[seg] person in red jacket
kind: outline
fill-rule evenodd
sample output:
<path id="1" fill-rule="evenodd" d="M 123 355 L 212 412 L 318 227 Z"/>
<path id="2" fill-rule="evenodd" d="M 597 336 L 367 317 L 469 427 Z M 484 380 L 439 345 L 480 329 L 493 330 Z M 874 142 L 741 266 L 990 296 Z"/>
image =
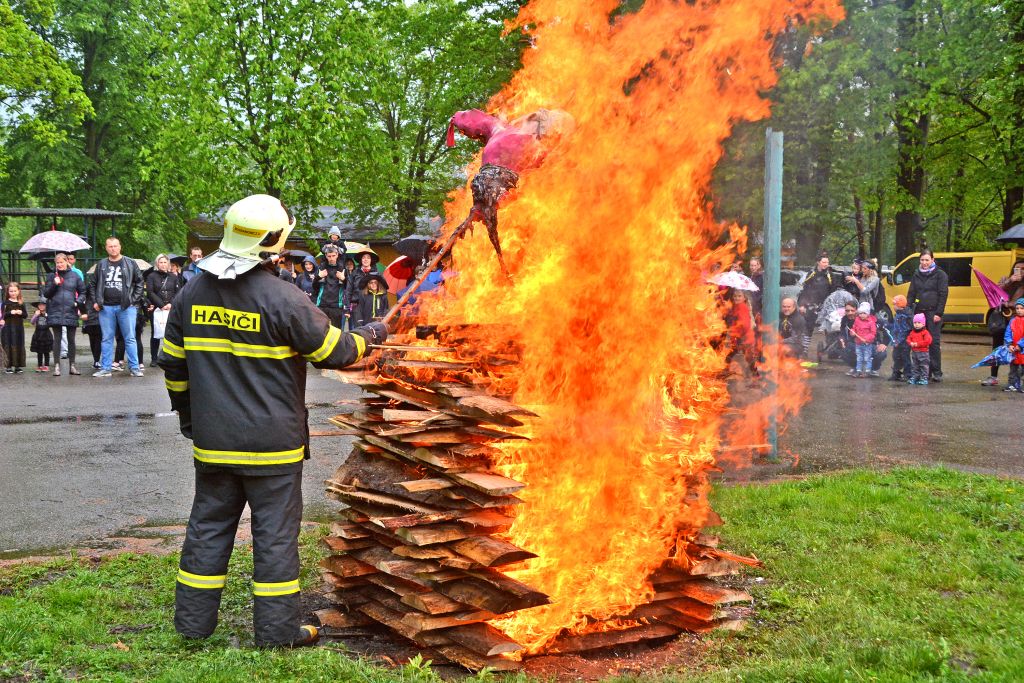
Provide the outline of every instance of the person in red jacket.
<path id="1" fill-rule="evenodd" d="M 749 368 L 749 375 L 756 377 L 758 373 L 756 368 L 757 354 L 755 329 L 750 305 L 746 295 L 743 291 L 736 289 L 731 292 L 729 299 L 731 306 L 725 316 L 725 320 L 728 326 L 728 333 L 731 349 L 726 359 L 727 366 L 735 356 L 742 355 L 746 361 L 745 374 Z"/>
<path id="2" fill-rule="evenodd" d="M 926 315 L 918 312 L 913 319 L 913 330 L 908 334 L 907 343 L 910 349 L 911 374 L 907 384 L 925 385 L 929 383 L 928 377 L 930 365 L 929 349 L 932 343 L 932 336 L 926 328 Z"/>
<path id="3" fill-rule="evenodd" d="M 1021 377 L 1024 372 L 1024 298 L 1018 298 L 1014 305 L 1014 316 L 1008 321 L 1004 337 L 1004 341 L 1015 355 L 1010 367 L 1008 387 L 1003 391 L 1024 393 L 1021 388 Z"/>

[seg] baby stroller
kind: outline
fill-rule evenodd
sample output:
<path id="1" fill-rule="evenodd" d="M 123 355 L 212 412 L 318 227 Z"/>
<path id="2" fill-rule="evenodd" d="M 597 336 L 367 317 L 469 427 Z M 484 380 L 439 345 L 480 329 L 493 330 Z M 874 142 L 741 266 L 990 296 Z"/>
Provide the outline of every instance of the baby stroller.
<path id="1" fill-rule="evenodd" d="M 819 363 L 826 357 L 832 360 L 840 358 L 843 354 L 843 349 L 840 343 L 841 335 L 841 323 L 845 313 L 844 307 L 849 303 L 857 304 L 857 299 L 845 290 L 837 290 L 826 298 L 818 312 L 818 316 L 816 320 L 816 328 L 822 330 L 825 335 L 825 339 L 819 342 L 817 348 L 817 359 Z"/>

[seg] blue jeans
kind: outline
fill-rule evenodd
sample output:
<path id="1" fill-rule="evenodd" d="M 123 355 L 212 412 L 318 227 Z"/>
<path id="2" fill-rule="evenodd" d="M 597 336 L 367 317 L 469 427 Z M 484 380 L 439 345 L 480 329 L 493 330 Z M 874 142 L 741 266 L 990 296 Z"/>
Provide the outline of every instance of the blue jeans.
<path id="1" fill-rule="evenodd" d="M 872 369 L 872 363 L 874 352 L 874 344 L 856 344 L 856 372 L 867 373 Z"/>
<path id="2" fill-rule="evenodd" d="M 111 370 L 114 352 L 115 336 L 118 327 L 125 341 L 125 350 L 128 364 L 131 369 L 139 369 L 135 330 L 137 313 L 135 306 L 123 309 L 119 306 L 104 306 L 99 312 L 99 321 L 102 332 L 101 353 L 101 366 L 103 370 Z"/>

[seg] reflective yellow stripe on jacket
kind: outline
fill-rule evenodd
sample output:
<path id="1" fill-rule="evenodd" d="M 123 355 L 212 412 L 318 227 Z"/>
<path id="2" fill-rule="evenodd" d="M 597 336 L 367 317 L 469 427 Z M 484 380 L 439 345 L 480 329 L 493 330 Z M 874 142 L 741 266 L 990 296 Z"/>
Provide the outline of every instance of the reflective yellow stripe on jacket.
<path id="1" fill-rule="evenodd" d="M 299 462 L 304 459 L 304 446 L 295 449 L 271 452 L 253 452 L 210 450 L 197 447 L 193 448 L 195 459 L 209 464 L 248 465 L 279 465 Z"/>
<path id="2" fill-rule="evenodd" d="M 226 575 L 200 575 L 187 572 L 179 568 L 177 578 L 178 582 L 191 587 L 201 589 L 219 589 L 224 588 L 226 581 Z"/>
<path id="3" fill-rule="evenodd" d="M 349 334 L 354 338 L 356 345 L 357 350 L 357 354 L 356 361 L 360 360 L 364 355 L 366 350 L 366 340 L 361 335 L 353 333 Z"/>
<path id="4" fill-rule="evenodd" d="M 271 346 L 241 343 L 222 338 L 184 337 L 184 351 L 228 353 L 240 357 L 246 357 L 276 359 L 286 359 L 298 355 L 296 351 L 289 346 Z"/>
<path id="5" fill-rule="evenodd" d="M 161 350 L 168 355 L 176 358 L 183 359 L 185 358 L 185 349 L 181 346 L 178 345 L 165 338 L 162 343 Z"/>
<path id="6" fill-rule="evenodd" d="M 341 337 L 342 331 L 331 325 L 322 345 L 318 349 L 311 353 L 304 356 L 312 362 L 318 362 L 327 358 L 334 350 Z"/>
<path id="7" fill-rule="evenodd" d="M 253 581 L 253 595 L 259 597 L 270 597 L 287 595 L 299 592 L 300 588 L 298 580 L 272 583 L 259 582 Z"/>
<path id="8" fill-rule="evenodd" d="M 174 381 L 165 377 L 165 386 L 169 391 L 182 392 L 188 391 L 189 387 L 189 383 L 188 380 L 180 381 Z"/>

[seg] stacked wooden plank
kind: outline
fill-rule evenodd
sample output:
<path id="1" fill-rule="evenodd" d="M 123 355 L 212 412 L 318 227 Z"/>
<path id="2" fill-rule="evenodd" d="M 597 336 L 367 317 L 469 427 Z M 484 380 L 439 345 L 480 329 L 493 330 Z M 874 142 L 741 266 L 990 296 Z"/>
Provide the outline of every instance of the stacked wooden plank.
<path id="1" fill-rule="evenodd" d="M 392 631 L 471 669 L 513 670 L 519 663 L 505 656 L 523 648 L 487 622 L 497 616 L 549 603 L 546 595 L 503 574 L 500 569 L 536 556 L 494 535 L 509 531 L 522 484 L 492 470 L 493 442 L 524 438 L 510 430 L 534 414 L 462 382 L 432 381 L 419 387 L 411 382 L 413 374 L 427 368 L 435 378 L 464 373 L 468 366 L 460 363 L 406 359 L 402 349 L 390 349 L 391 372 L 372 379 L 361 373 L 339 373 L 369 393 L 355 412 L 336 416 L 330 421 L 345 432 L 358 435 L 355 448 L 327 485 L 328 495 L 346 505 L 325 541 L 334 553 L 322 565 L 329 598 L 349 614 L 327 611 L 320 615 L 325 624 L 361 625 L 349 615 L 355 612 L 389 627 Z"/>
<path id="2" fill-rule="evenodd" d="M 408 639 L 470 669 L 511 670 L 519 665 L 513 656 L 523 647 L 488 622 L 496 617 L 549 603 L 547 595 L 501 572 L 536 555 L 497 536 L 509 530 L 521 499 L 515 495 L 526 486 L 493 471 L 494 443 L 523 437 L 514 430 L 535 414 L 487 392 L 474 382 L 480 368 L 514 360 L 514 350 L 501 358 L 437 360 L 437 354 L 451 350 L 438 347 L 424 360 L 423 347 L 391 344 L 370 374 L 359 370 L 336 373 L 339 378 L 358 385 L 367 393 L 354 411 L 330 419 L 340 432 L 358 436 L 354 450 L 326 485 L 329 496 L 345 504 L 324 542 L 334 553 L 321 563 L 327 596 L 339 607 L 317 613 L 325 627 L 349 628 L 377 622 Z M 747 594 L 717 586 L 705 577 L 735 572 L 742 559 L 717 550 L 714 539 L 697 536 L 674 563 L 651 577 L 656 594 L 651 602 L 621 616 L 625 623 L 581 635 L 564 635 L 551 642 L 548 652 L 580 652 L 635 642 L 670 638 L 682 632 L 739 627 L 742 614 L 728 605 L 751 600 Z"/>

